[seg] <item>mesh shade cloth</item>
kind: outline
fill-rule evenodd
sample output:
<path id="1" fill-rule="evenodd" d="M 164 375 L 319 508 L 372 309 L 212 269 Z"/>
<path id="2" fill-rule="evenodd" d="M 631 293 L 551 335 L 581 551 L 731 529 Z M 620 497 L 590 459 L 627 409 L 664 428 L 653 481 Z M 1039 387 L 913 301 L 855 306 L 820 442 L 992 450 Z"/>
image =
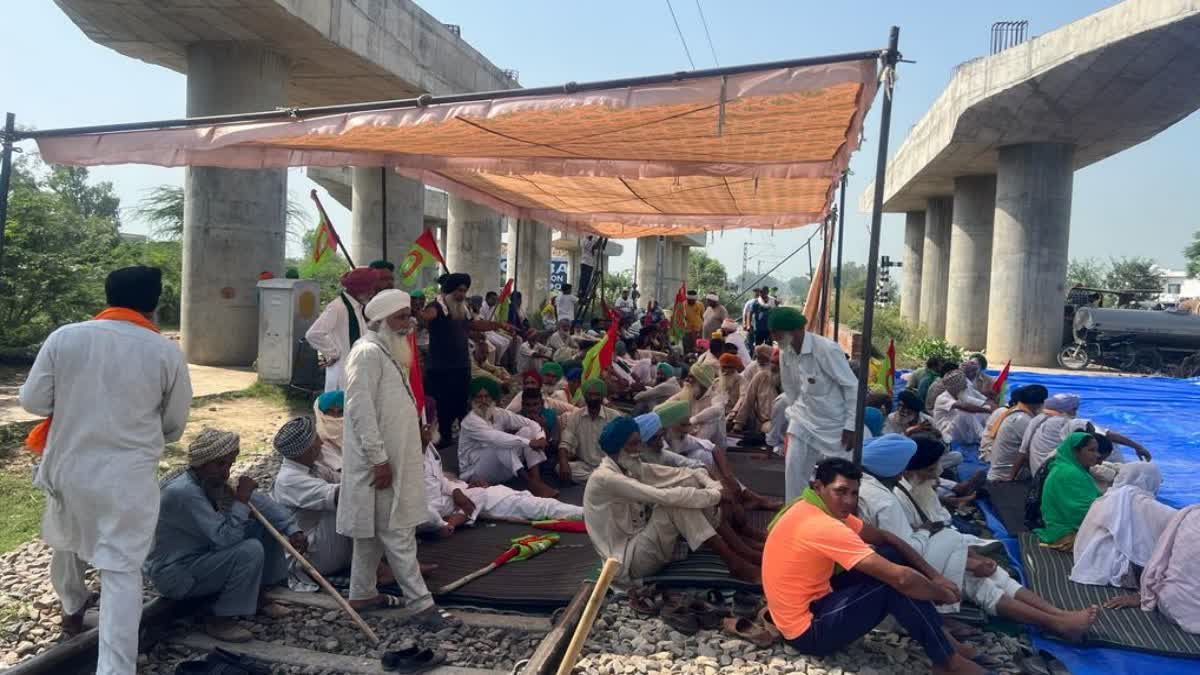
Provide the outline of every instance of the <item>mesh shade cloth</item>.
<path id="1" fill-rule="evenodd" d="M 828 211 L 834 186 L 859 143 L 863 119 L 876 91 L 876 60 L 862 60 L 789 68 L 777 68 L 601 90 L 426 105 L 274 120 L 37 138 L 46 162 L 84 166 L 129 163 L 250 169 L 302 166 L 391 166 L 398 173 L 486 205 L 504 214 L 616 238 L 689 233 L 728 228 L 789 228 L 820 221 Z"/>

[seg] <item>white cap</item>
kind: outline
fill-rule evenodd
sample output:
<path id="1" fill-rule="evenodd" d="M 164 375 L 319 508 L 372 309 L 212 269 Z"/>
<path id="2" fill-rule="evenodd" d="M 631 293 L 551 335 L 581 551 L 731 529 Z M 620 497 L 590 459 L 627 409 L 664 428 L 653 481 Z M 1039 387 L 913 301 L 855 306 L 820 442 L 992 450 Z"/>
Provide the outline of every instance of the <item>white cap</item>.
<path id="1" fill-rule="evenodd" d="M 719 302 L 719 295 L 712 293 L 710 293 L 705 296 L 706 300 L 710 301 Z"/>
<path id="2" fill-rule="evenodd" d="M 411 298 L 407 292 L 396 289 L 387 289 L 377 293 L 364 309 L 364 317 L 370 322 L 378 321 L 387 318 L 403 309 L 411 307 Z"/>

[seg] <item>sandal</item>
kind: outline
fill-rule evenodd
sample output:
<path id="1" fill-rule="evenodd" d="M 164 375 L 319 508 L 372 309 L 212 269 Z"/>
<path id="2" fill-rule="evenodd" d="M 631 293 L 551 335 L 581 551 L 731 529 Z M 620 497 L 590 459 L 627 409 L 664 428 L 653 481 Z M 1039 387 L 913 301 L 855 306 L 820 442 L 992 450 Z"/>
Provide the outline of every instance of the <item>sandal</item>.
<path id="1" fill-rule="evenodd" d="M 773 635 L 775 640 L 782 640 L 782 633 L 774 623 L 768 606 L 764 606 L 759 612 L 757 616 L 758 623 L 769 632 Z"/>
<path id="2" fill-rule="evenodd" d="M 410 647 L 406 649 L 397 651 L 385 651 L 381 657 L 381 667 L 386 671 L 396 671 L 404 673 L 419 673 L 436 667 L 445 662 L 446 658 L 444 653 L 425 648 Z"/>
<path id="3" fill-rule="evenodd" d="M 633 587 L 627 592 L 629 606 L 635 612 L 644 616 L 653 616 L 659 613 L 664 603 L 662 591 L 655 585 Z"/>
<path id="4" fill-rule="evenodd" d="M 686 603 L 682 607 L 692 614 L 701 628 L 709 630 L 719 628 L 723 617 L 718 607 L 708 602 L 706 598 L 701 596 L 689 596 Z"/>
<path id="5" fill-rule="evenodd" d="M 460 626 L 463 623 L 457 617 L 437 605 L 434 605 L 417 613 L 410 618 L 409 622 L 419 626 L 435 630 L 439 630 L 444 628 Z"/>
<path id="6" fill-rule="evenodd" d="M 733 595 L 733 606 L 732 613 L 734 617 L 754 618 L 763 606 L 762 599 L 760 595 L 739 591 Z"/>
<path id="7" fill-rule="evenodd" d="M 754 620 L 743 617 L 730 617 L 723 620 L 722 625 L 723 632 L 727 634 L 747 641 L 760 648 L 770 647 L 776 640 L 776 636 L 764 626 Z"/>
<path id="8" fill-rule="evenodd" d="M 399 597 L 387 594 L 378 594 L 376 598 L 361 606 L 355 607 L 352 600 L 350 605 L 358 612 L 372 611 L 383 609 L 398 609 L 404 606 L 403 600 Z"/>
<path id="9" fill-rule="evenodd" d="M 687 608 L 681 605 L 671 605 L 664 608 L 659 616 L 661 620 L 674 630 L 684 635 L 690 636 L 696 634 L 700 629 L 700 625 L 697 617 L 690 613 Z"/>

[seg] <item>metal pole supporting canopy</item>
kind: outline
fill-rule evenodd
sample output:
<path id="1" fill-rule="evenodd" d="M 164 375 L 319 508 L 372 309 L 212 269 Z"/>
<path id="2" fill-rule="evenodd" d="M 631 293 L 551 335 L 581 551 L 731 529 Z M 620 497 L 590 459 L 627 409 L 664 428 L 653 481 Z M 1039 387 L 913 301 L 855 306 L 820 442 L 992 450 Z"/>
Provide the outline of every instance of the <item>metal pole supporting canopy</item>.
<path id="1" fill-rule="evenodd" d="M 883 98 L 881 110 L 879 142 L 874 190 L 864 307 L 862 338 L 858 363 L 858 384 L 854 434 L 853 458 L 856 465 L 861 465 L 865 406 L 867 394 L 877 276 L 883 201 L 886 173 L 893 94 L 894 70 L 900 57 L 898 49 L 899 27 L 893 26 L 890 31 L 888 48 L 883 57 Z"/>

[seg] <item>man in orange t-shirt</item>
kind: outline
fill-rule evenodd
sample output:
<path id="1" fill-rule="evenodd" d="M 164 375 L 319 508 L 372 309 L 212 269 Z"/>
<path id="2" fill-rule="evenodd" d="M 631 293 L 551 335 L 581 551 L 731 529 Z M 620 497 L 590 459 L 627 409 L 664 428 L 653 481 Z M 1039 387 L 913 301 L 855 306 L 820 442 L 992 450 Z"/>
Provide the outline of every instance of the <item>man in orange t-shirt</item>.
<path id="1" fill-rule="evenodd" d="M 862 471 L 851 462 L 833 457 L 817 464 L 813 483 L 796 502 L 777 517 L 770 530 L 763 553 L 762 580 L 772 620 L 792 647 L 805 654 L 825 655 L 841 649 L 873 629 L 888 615 L 893 615 L 913 639 L 919 642 L 933 663 L 933 673 L 975 674 L 984 670 L 958 653 L 960 647 L 944 630 L 934 604 L 956 603 L 961 595 L 956 586 L 929 566 L 916 551 L 893 535 L 864 524 L 855 514 Z"/>

